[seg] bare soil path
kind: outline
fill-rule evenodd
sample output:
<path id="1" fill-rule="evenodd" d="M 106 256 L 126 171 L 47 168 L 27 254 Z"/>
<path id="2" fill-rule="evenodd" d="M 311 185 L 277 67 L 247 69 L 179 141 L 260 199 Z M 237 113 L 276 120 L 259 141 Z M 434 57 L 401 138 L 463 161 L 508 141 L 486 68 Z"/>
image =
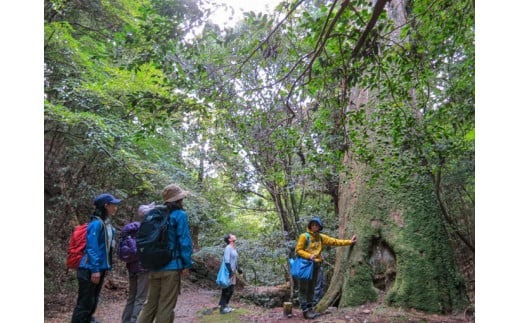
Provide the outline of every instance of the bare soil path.
<path id="1" fill-rule="evenodd" d="M 207 308 L 214 308 L 218 302 L 219 290 L 203 289 L 183 282 L 183 286 L 177 304 L 175 311 L 175 322 L 187 322 L 185 323 L 197 322 L 197 312 Z M 126 303 L 126 286 L 113 289 L 104 288 L 101 293 L 100 301 L 95 315 L 96 319 L 104 323 L 111 323 L 120 322 L 123 309 Z M 68 305 L 46 311 L 45 323 L 57 323 L 70 322 L 72 314 L 74 302 L 69 299 Z M 70 297 L 77 297 L 73 295 Z"/>
<path id="2" fill-rule="evenodd" d="M 366 323 L 375 322 L 379 323 L 402 322 L 441 322 L 445 323 L 458 322 L 462 323 L 475 322 L 474 317 L 462 313 L 455 315 L 445 315 L 427 314 L 416 311 L 408 311 L 386 307 L 381 304 L 373 304 L 347 309 L 331 309 L 314 320 L 304 320 L 299 308 L 293 308 L 292 317 L 284 317 L 282 307 L 268 309 L 239 300 L 238 293 L 232 299 L 230 305 L 235 309 L 232 313 L 223 315 L 219 313 L 217 305 L 221 290 L 215 288 L 203 287 L 184 281 L 175 311 L 175 322 L 183 323 L 244 322 L 321 322 L 334 323 L 339 322 Z M 97 320 L 106 323 L 116 323 L 120 321 L 126 298 L 126 286 L 110 289 L 104 288 L 101 295 L 101 299 L 95 316 Z M 61 301 L 57 301 L 55 305 L 46 307 L 44 323 L 61 323 L 70 322 L 76 295 L 65 296 Z"/>

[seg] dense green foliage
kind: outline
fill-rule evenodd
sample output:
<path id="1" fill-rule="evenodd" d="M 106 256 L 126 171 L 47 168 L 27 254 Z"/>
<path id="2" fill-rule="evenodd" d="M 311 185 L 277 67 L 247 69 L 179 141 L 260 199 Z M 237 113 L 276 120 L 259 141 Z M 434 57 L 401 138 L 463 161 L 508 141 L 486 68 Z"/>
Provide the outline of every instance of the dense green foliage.
<path id="1" fill-rule="evenodd" d="M 238 236 L 241 259 L 252 284 L 274 284 L 286 281 L 286 258 L 294 250 L 294 238 L 302 231 L 309 216 L 317 214 L 323 218 L 332 236 L 341 227 L 339 210 L 340 190 L 355 175 L 346 160 L 348 155 L 366 166 L 367 191 L 358 193 L 364 203 L 356 207 L 360 214 L 351 223 L 365 237 L 377 237 L 369 222 L 375 219 L 388 225 L 389 210 L 400 209 L 407 224 L 398 240 L 406 247 L 434 252 L 423 257 L 391 246 L 401 262 L 398 269 L 418 281 L 399 281 L 399 274 L 387 297 L 388 303 L 433 311 L 448 311 L 437 304 L 459 307 L 459 274 L 448 271 L 436 279 L 444 263 L 474 257 L 474 6 L 472 1 L 424 0 L 404 1 L 404 7 L 385 1 L 295 1 L 281 2 L 273 14 L 246 13 L 243 20 L 233 28 L 223 28 L 207 21 L 211 11 L 204 1 L 142 0 L 100 0 L 85 2 L 46 0 L 45 5 L 45 275 L 46 293 L 56 292 L 62 278 L 49 268 L 61 268 L 66 242 L 73 225 L 87 220 L 93 196 L 107 190 L 124 199 L 115 222 L 116 228 L 134 219 L 138 204 L 161 200 L 160 190 L 172 181 L 193 192 L 186 202 L 195 247 L 202 257 L 207 254 L 220 258 L 223 234 L 233 232 Z M 344 282 L 344 305 L 377 298 L 369 265 Z M 424 278 L 442 284 L 447 294 L 424 300 L 429 293 L 411 292 L 405 284 L 419 284 Z M 367 252 L 371 239 L 355 247 L 360 261 L 370 256 Z M 422 261 L 434 267 L 431 272 L 413 273 L 415 261 Z M 437 232 L 445 232 L 451 248 L 436 244 Z M 372 189 L 392 193 L 372 200 Z M 418 240 L 411 239 L 419 232 L 424 235 Z"/>

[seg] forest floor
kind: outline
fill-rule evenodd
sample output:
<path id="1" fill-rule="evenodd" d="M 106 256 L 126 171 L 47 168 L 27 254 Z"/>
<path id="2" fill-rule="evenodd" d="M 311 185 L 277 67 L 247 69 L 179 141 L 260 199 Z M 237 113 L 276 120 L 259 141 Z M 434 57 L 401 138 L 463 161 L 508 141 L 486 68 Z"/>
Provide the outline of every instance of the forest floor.
<path id="1" fill-rule="evenodd" d="M 175 322 L 185 323 L 236 322 L 349 322 L 361 323 L 378 322 L 384 323 L 397 322 L 475 322 L 474 317 L 463 313 L 452 315 L 446 315 L 428 314 L 417 311 L 392 308 L 376 303 L 350 308 L 330 309 L 313 320 L 304 320 L 300 308 L 293 308 L 291 317 L 284 316 L 282 307 L 272 308 L 265 308 L 241 300 L 239 296 L 240 292 L 236 291 L 229 304 L 235 310 L 228 314 L 220 314 L 218 310 L 218 302 L 220 294 L 220 289 L 199 286 L 184 280 L 175 310 Z M 102 290 L 99 304 L 95 315 L 96 319 L 104 323 L 111 323 L 120 322 L 122 311 L 125 305 L 127 289 L 123 284 Z M 59 298 L 45 304 L 45 323 L 59 323 L 70 322 L 76 295 L 62 295 Z"/>

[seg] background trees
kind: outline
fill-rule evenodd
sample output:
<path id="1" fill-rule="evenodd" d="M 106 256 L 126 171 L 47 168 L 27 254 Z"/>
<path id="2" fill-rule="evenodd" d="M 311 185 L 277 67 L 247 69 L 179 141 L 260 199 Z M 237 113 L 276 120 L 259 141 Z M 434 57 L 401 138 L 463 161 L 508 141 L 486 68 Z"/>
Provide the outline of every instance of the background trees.
<path id="1" fill-rule="evenodd" d="M 45 2 L 45 239 L 46 293 L 51 294 L 61 278 L 53 268 L 59 268 L 72 225 L 87 220 L 93 195 L 108 190 L 124 199 L 116 227 L 131 220 L 138 204 L 160 199 L 159 190 L 170 182 L 177 182 L 194 193 L 187 201 L 193 235 L 199 252 L 212 252 L 225 232 L 233 231 L 242 238 L 247 266 L 256 273 L 257 283 L 283 283 L 285 260 L 309 216 L 319 213 L 331 234 L 345 237 L 358 232 L 363 241 L 354 249 L 329 250 L 335 261 L 331 287 L 322 303 L 358 304 L 373 300 L 382 293 L 389 304 L 441 312 L 463 307 L 473 294 L 474 232 L 474 12 L 472 1 L 374 1 L 342 1 L 282 2 L 272 15 L 248 13 L 236 27 L 224 29 L 206 22 L 209 11 L 199 2 L 154 0 L 150 1 Z M 416 288 L 432 277 L 436 283 L 428 288 Z"/>

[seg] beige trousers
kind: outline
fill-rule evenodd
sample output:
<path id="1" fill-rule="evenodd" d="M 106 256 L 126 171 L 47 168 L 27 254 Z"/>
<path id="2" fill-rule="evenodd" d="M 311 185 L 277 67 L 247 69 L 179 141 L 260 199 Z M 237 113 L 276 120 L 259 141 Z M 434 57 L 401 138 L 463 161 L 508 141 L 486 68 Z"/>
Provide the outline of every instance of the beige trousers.
<path id="1" fill-rule="evenodd" d="M 155 318 L 155 323 L 169 323 L 174 322 L 174 310 L 180 290 L 181 280 L 180 271 L 161 271 L 159 272 L 149 272 L 149 279 L 147 298 L 139 315 L 137 321 L 139 323 L 152 323 Z"/>

